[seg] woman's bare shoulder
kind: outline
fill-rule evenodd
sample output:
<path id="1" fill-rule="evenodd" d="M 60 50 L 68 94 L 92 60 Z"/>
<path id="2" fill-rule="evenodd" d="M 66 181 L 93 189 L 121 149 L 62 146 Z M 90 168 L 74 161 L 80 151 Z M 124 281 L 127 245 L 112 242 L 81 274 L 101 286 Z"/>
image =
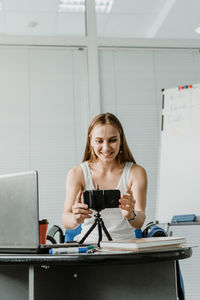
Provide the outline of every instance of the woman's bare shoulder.
<path id="1" fill-rule="evenodd" d="M 72 180 L 76 182 L 80 182 L 82 186 L 84 183 L 84 176 L 82 168 L 80 165 L 77 165 L 75 166 L 69 170 L 68 174 L 67 175 L 67 180 L 71 181 Z"/>
<path id="2" fill-rule="evenodd" d="M 146 172 L 144 168 L 140 165 L 136 163 L 133 163 L 132 167 L 131 165 L 131 171 L 138 172 Z"/>
<path id="3" fill-rule="evenodd" d="M 138 164 L 133 164 L 130 171 L 131 176 L 133 180 L 142 180 L 142 179 L 146 181 L 147 180 L 147 176 L 146 171 L 143 167 Z"/>
<path id="4" fill-rule="evenodd" d="M 76 175 L 74 176 L 78 175 L 83 174 L 82 168 L 81 165 L 77 165 L 73 167 L 69 170 L 68 175 L 72 176 Z"/>

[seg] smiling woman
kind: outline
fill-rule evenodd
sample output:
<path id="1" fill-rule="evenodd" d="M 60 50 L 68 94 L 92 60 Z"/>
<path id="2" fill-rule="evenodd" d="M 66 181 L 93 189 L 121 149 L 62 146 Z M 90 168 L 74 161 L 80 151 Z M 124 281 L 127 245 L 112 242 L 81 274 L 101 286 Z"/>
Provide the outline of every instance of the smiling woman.
<path id="1" fill-rule="evenodd" d="M 141 228 L 145 220 L 146 195 L 147 183 L 147 178 L 145 170 L 136 163 L 126 141 L 126 138 L 121 124 L 117 117 L 109 113 L 97 115 L 92 121 L 89 127 L 88 132 L 86 145 L 83 162 L 70 170 L 67 176 L 66 187 L 66 197 L 63 215 L 63 223 L 66 228 L 75 228 L 82 223 L 82 233 L 76 238 L 78 239 L 84 236 L 94 221 L 94 214 L 92 210 L 88 209 L 88 206 L 82 202 L 82 191 L 87 190 L 92 190 L 98 187 L 103 190 L 114 189 L 119 189 L 121 192 L 121 197 L 119 200 L 119 208 L 113 208 L 102 210 L 102 217 L 109 232 L 113 239 L 130 239 L 134 238 L 134 228 Z M 96 241 L 99 232 L 94 230 L 90 236 L 90 241 Z"/>

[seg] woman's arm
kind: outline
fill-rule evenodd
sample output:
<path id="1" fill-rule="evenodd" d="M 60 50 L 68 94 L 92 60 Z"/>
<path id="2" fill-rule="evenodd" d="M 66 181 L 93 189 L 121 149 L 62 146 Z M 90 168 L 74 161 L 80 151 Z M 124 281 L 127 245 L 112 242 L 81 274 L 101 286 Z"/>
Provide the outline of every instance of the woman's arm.
<path id="1" fill-rule="evenodd" d="M 147 182 L 147 175 L 145 169 L 138 165 L 134 165 L 132 166 L 130 176 L 131 174 L 131 182 L 132 180 L 131 188 L 135 201 L 136 201 L 134 209 L 135 209 L 137 215 L 136 215 L 135 219 L 131 222 L 130 223 L 133 227 L 137 228 L 141 228 L 143 225 L 145 221 L 146 217 L 145 212 L 146 206 L 146 202 Z"/>
<path id="2" fill-rule="evenodd" d="M 88 209 L 88 205 L 82 203 L 81 199 L 84 182 L 84 179 L 82 170 L 80 166 L 76 166 L 70 170 L 67 176 L 66 185 L 66 197 L 64 207 L 64 211 L 62 217 L 64 227 L 69 229 L 73 229 L 83 222 L 85 218 L 91 218 L 90 213 L 91 215 L 92 211 Z"/>
<path id="3" fill-rule="evenodd" d="M 130 225 L 137 229 L 142 227 L 146 218 L 145 212 L 146 204 L 147 181 L 147 177 L 145 169 L 138 165 L 134 164 L 131 169 L 130 172 L 130 179 L 129 186 L 130 188 L 128 189 L 126 194 L 122 196 L 121 201 L 122 214 L 127 220 L 131 220 Z M 136 213 L 136 215 L 134 215 L 134 210 Z"/>

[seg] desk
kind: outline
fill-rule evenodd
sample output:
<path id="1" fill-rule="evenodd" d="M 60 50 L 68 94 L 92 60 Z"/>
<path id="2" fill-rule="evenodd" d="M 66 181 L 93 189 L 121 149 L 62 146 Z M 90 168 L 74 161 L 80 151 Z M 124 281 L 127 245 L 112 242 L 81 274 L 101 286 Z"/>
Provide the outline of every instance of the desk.
<path id="1" fill-rule="evenodd" d="M 192 255 L 192 250 L 189 246 L 183 249 L 176 249 L 168 251 L 161 251 L 146 253 L 137 253 L 113 254 L 105 253 L 62 255 L 38 255 L 0 254 L 0 299 L 7 300 L 40 300 L 71 299 L 76 300 L 80 299 L 95 300 L 134 300 L 177 300 L 176 274 L 175 261 L 187 258 Z"/>

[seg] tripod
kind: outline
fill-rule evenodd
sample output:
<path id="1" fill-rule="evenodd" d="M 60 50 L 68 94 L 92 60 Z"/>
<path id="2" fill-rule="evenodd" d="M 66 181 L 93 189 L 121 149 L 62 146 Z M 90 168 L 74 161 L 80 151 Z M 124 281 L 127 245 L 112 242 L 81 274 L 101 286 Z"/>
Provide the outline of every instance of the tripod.
<path id="1" fill-rule="evenodd" d="M 109 241 L 113 240 L 112 239 L 108 231 L 105 226 L 102 217 L 101 219 L 100 211 L 97 211 L 95 215 L 94 214 L 95 219 L 93 224 L 86 233 L 83 237 L 79 242 L 79 244 L 83 244 L 85 240 L 96 226 L 97 224 L 98 226 L 98 244 L 97 242 L 98 247 L 100 247 L 100 243 L 102 239 L 102 228 Z"/>

